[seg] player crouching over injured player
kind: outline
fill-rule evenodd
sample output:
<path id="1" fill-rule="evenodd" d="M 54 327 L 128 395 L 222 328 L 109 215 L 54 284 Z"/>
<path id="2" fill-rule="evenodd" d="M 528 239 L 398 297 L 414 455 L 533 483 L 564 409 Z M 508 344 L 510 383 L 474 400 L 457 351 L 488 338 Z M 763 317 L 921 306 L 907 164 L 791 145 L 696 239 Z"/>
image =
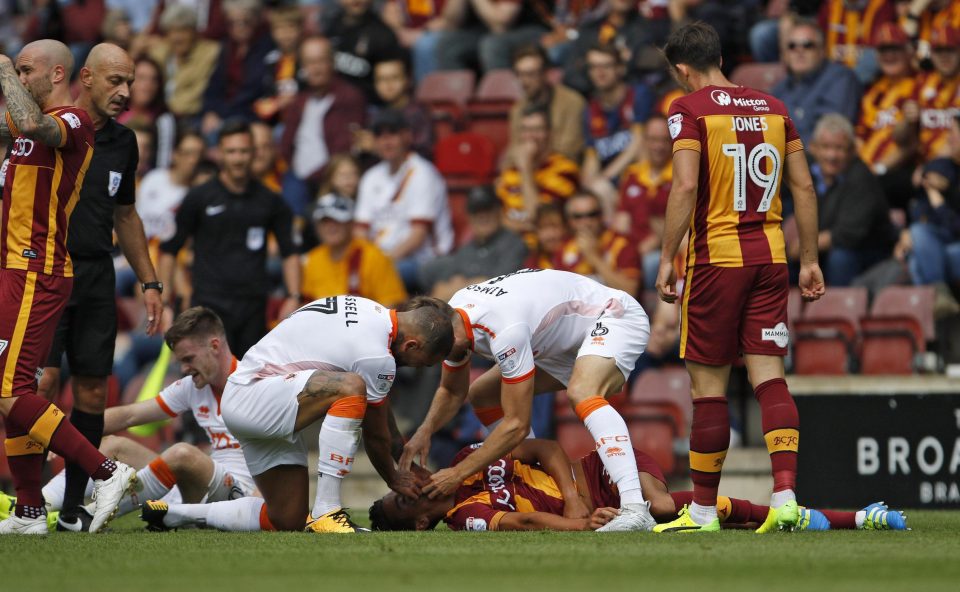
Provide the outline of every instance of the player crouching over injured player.
<path id="1" fill-rule="evenodd" d="M 432 530 L 441 519 L 453 530 L 597 530 L 616 516 L 620 501 L 616 485 L 611 482 L 596 451 L 572 463 L 558 444 L 550 440 L 531 439 L 523 442 L 511 453 L 466 479 L 454 493 L 433 499 L 425 495 L 416 498 L 406 498 L 391 491 L 370 507 L 371 527 L 375 530 Z M 881 501 L 856 512 L 802 509 L 797 530 L 857 529 L 882 530 L 906 530 L 906 518 L 901 512 L 889 510 Z M 633 450 L 646 500 L 650 502 L 650 512 L 660 523 L 675 519 L 678 509 L 690 503 L 693 498 L 692 492 L 669 492 L 661 469 L 651 457 L 640 451 Z M 770 508 L 735 498 L 718 496 L 718 515 L 725 526 L 744 526 L 764 522 Z M 460 451 L 451 464 L 456 465 L 481 446 L 475 444 Z"/>
<path id="2" fill-rule="evenodd" d="M 420 367 L 441 363 L 453 346 L 452 309 L 440 300 L 418 296 L 395 311 L 370 300 L 348 295 L 317 300 L 294 312 L 249 350 L 228 380 L 221 403 L 224 424 L 240 442 L 245 460 L 264 499 L 246 498 L 214 504 L 226 514 L 234 513 L 227 523 L 214 525 L 207 517 L 205 524 L 227 530 L 305 530 L 309 532 L 353 533 L 367 530 L 357 527 L 342 508 L 339 489 L 343 479 L 351 471 L 362 433 L 368 458 L 391 489 L 412 498 L 421 492 L 412 472 L 398 470 L 395 461 L 403 447 L 387 399 L 398 365 Z M 200 523 L 181 507 L 173 508 L 162 502 L 147 501 L 141 515 L 151 529 L 160 530 Z M 307 452 L 302 430 L 320 420 L 317 493 L 312 512 L 308 513 Z"/>
<path id="3" fill-rule="evenodd" d="M 112 436 L 104 439 L 100 447 L 101 454 L 137 468 L 137 485 L 120 500 L 116 516 L 124 515 L 139 508 L 144 501 L 160 499 L 205 504 L 199 508 L 188 508 L 186 512 L 216 526 L 227 520 L 220 516 L 220 507 L 209 503 L 255 495 L 256 488 L 237 441 L 223 423 L 220 410 L 221 397 L 229 375 L 238 365 L 227 343 L 224 327 L 219 317 L 207 307 L 193 307 L 182 313 L 164 335 L 185 377 L 168 386 L 153 399 L 106 409 L 103 433 L 110 434 L 132 427 L 175 417 L 189 409 L 208 436 L 212 450 L 209 456 L 196 447 L 185 443 L 174 444 L 159 455 L 131 439 Z M 48 511 L 59 510 L 64 499 L 65 474 L 62 470 L 42 490 Z M 80 530 L 88 531 L 93 515 L 87 508 L 80 508 Z M 250 505 L 262 505 L 261 499 L 244 502 Z M 89 481 L 87 493 L 88 498 L 93 484 Z"/>

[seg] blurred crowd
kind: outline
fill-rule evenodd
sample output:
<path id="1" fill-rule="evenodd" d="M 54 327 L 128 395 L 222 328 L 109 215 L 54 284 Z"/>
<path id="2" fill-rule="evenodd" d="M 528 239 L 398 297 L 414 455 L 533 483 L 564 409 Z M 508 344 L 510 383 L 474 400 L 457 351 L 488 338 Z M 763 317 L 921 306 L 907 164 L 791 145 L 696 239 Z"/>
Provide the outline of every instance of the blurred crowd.
<path id="1" fill-rule="evenodd" d="M 161 272 L 169 266 L 171 305 L 182 308 L 198 297 L 243 300 L 244 313 L 225 320 L 239 356 L 284 312 L 305 301 L 350 291 L 392 306 L 419 292 L 446 298 L 468 284 L 525 266 L 558 268 L 589 275 L 649 303 L 654 330 L 645 366 L 676 359 L 677 311 L 650 298 L 658 264 L 660 237 L 672 178 L 669 103 L 680 94 L 658 50 L 674 26 L 701 19 L 718 29 L 723 43 L 723 69 L 736 81 L 766 90 L 785 102 L 808 150 L 820 205 L 820 252 L 828 286 L 936 285 L 938 316 L 956 315 L 960 268 L 960 2 L 945 0 L 273 0 L 1 0 L 3 52 L 13 55 L 24 42 L 46 37 L 64 40 L 80 63 L 93 44 L 105 40 L 125 47 L 137 63 L 130 107 L 118 120 L 136 132 L 140 149 L 137 206 Z M 465 190 L 461 207 L 453 207 L 447 178 L 435 164 L 440 116 L 421 91 L 444 72 L 509 77 L 516 97 L 502 114 L 510 132 L 496 155 L 497 173 Z M 276 208 L 259 208 L 263 221 L 238 244 L 209 245 L 211 207 L 182 207 L 245 175 L 258 181 L 277 202 Z M 161 343 L 139 332 L 136 279 L 118 255 L 118 299 L 129 318 L 117 348 L 116 377 L 124 388 L 154 363 Z M 249 274 L 217 281 L 228 248 L 247 262 Z M 784 196 L 785 233 L 794 259 L 798 249 L 789 194 Z M 252 131 L 252 147 L 235 139 L 246 125 Z"/>

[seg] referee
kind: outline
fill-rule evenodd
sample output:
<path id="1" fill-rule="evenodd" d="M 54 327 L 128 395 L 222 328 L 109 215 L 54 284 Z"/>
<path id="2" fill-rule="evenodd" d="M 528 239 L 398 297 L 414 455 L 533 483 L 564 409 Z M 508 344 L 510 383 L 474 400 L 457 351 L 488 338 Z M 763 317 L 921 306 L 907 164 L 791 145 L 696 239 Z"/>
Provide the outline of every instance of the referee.
<path id="1" fill-rule="evenodd" d="M 193 246 L 192 285 L 191 306 L 208 306 L 223 320 L 228 344 L 238 359 L 265 335 L 267 303 L 270 284 L 267 272 L 267 241 L 269 234 L 275 237 L 282 258 L 283 276 L 287 296 L 280 308 L 279 317 L 283 318 L 300 307 L 301 268 L 292 228 L 292 213 L 281 197 L 264 186 L 253 175 L 253 136 L 247 123 L 235 120 L 224 124 L 219 133 L 220 170 L 215 178 L 190 190 L 183 200 L 176 214 L 176 234 L 160 246 L 159 275 L 172 289 L 177 255 L 190 239 Z M 169 290 L 165 298 L 167 304 L 171 303 L 174 290 Z"/>
<path id="2" fill-rule="evenodd" d="M 162 310 L 160 294 L 162 290 L 150 261 L 142 223 L 135 209 L 135 174 L 139 158 L 135 134 L 112 119 L 126 108 L 134 78 L 134 63 L 124 50 L 112 44 L 101 44 L 94 47 L 80 73 L 81 90 L 76 105 L 88 113 L 96 131 L 94 153 L 80 191 L 80 198 L 72 215 L 67 247 L 73 261 L 75 277 L 71 296 L 57 329 L 39 387 L 40 393 L 50 401 L 59 390 L 61 357 L 66 353 L 73 379 L 74 402 L 70 421 L 95 447 L 99 447 L 102 436 L 107 393 L 107 378 L 112 371 L 117 325 L 112 233 L 115 228 L 120 247 L 142 284 L 148 321 L 146 331 L 149 336 L 158 331 Z M 77 464 L 67 464 L 65 498 L 57 526 L 57 531 L 87 531 L 92 516 L 82 508 L 88 476 Z"/>

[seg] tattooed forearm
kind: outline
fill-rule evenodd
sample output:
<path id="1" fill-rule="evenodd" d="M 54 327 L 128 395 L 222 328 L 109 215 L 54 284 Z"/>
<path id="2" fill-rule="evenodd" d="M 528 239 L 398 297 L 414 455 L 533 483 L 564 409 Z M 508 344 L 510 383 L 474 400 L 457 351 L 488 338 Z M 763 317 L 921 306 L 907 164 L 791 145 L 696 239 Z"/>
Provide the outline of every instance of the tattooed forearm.
<path id="1" fill-rule="evenodd" d="M 6 99 L 7 109 L 14 124 L 23 135 L 41 142 L 49 146 L 59 146 L 62 140 L 60 128 L 52 117 L 45 115 L 27 90 L 20 82 L 12 64 L 8 61 L 0 64 L 0 86 Z"/>
<path id="2" fill-rule="evenodd" d="M 0 141 L 6 141 L 12 138 L 6 119 L 6 111 L 0 113 Z"/>

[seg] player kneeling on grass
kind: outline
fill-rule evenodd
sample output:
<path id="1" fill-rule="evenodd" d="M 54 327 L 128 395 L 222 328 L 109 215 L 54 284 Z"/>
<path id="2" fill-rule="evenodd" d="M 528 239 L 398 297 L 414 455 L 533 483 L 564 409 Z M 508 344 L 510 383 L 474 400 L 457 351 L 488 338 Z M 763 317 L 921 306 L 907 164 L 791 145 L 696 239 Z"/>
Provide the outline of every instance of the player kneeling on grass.
<path id="1" fill-rule="evenodd" d="M 138 485 L 122 498 L 117 511 L 117 516 L 136 510 L 145 501 L 168 497 L 189 502 L 216 502 L 253 495 L 256 489 L 237 441 L 223 423 L 220 411 L 220 400 L 228 376 L 238 365 L 227 344 L 223 323 L 213 311 L 204 307 L 193 307 L 180 315 L 166 333 L 165 338 L 186 377 L 167 387 L 154 399 L 108 409 L 105 414 L 104 433 L 111 434 L 132 427 L 166 419 L 190 410 L 209 438 L 212 450 L 209 456 L 194 446 L 184 443 L 175 444 L 159 455 L 127 437 L 105 438 L 99 450 L 107 457 L 116 459 L 137 469 Z M 62 470 L 42 490 L 49 510 L 59 510 L 64 497 L 65 474 Z M 84 508 L 80 515 L 81 530 L 88 530 L 92 514 Z M 175 487 L 180 495 L 170 494 Z"/>
<path id="2" fill-rule="evenodd" d="M 338 296 L 315 301 L 295 311 L 245 354 L 236 371 L 229 377 L 221 403 L 225 424 L 240 442 L 246 462 L 265 500 L 241 499 L 214 504 L 231 518 L 215 525 L 208 514 L 205 524 L 227 530 L 298 530 L 345 533 L 365 531 L 351 522 L 340 501 L 340 483 L 352 468 L 362 432 L 370 461 L 392 490 L 414 498 L 421 492 L 411 471 L 399 471 L 392 452 L 400 453 L 401 443 L 387 399 L 398 365 L 420 367 L 441 363 L 453 346 L 452 309 L 440 300 L 418 296 L 395 311 L 370 300 L 352 296 Z M 198 522 L 191 509 L 147 501 L 142 516 L 150 529 L 163 530 Z M 302 430 L 320 420 L 317 493 L 312 512 L 308 513 L 307 452 Z"/>
<path id="3" fill-rule="evenodd" d="M 375 530 L 431 530 L 443 519 L 451 530 L 597 530 L 614 518 L 621 502 L 617 486 L 611 481 L 596 450 L 572 463 L 556 442 L 531 438 L 518 445 L 513 451 L 462 482 L 459 488 L 451 494 L 432 499 L 425 495 L 409 499 L 391 491 L 370 507 L 371 527 Z M 880 502 L 869 506 L 858 512 L 802 509 L 798 530 L 856 529 L 906 530 L 906 519 L 902 513 L 890 510 Z M 650 511 L 659 523 L 676 518 L 678 509 L 691 503 L 693 492 L 669 492 L 661 469 L 650 456 L 634 449 L 636 463 L 646 500 L 650 502 Z M 769 507 L 734 498 L 718 496 L 718 514 L 723 524 L 742 526 L 762 523 L 768 515 Z M 460 451 L 452 463 L 455 467 L 482 445 L 475 444 Z"/>

